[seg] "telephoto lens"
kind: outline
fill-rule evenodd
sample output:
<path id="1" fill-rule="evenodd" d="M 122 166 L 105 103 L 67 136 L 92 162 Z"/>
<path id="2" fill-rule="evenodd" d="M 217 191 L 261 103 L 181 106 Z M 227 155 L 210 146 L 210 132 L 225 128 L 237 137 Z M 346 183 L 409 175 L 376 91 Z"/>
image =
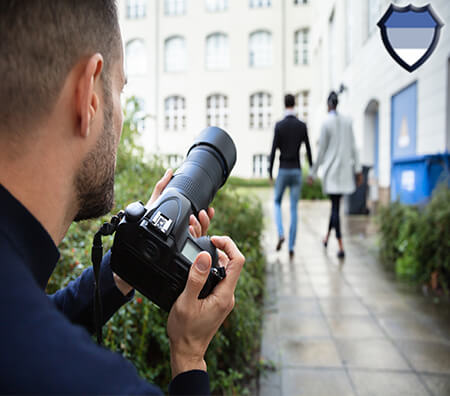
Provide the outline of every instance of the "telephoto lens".
<path id="1" fill-rule="evenodd" d="M 202 209 L 207 209 L 219 188 L 225 183 L 236 161 L 236 149 L 234 143 L 228 134 L 223 130 L 217 127 L 208 127 L 198 136 L 191 147 L 188 152 L 187 157 L 181 166 L 176 172 L 165 190 L 175 189 L 191 201 L 193 207 L 196 214 Z"/>
<path id="2" fill-rule="evenodd" d="M 224 185 L 236 162 L 236 148 L 232 139 L 224 130 L 216 127 L 208 127 L 200 133 L 189 150 L 186 158 L 160 196 L 150 207 L 146 207 L 140 202 L 131 203 L 125 211 L 124 216 L 117 228 L 112 249 L 111 265 L 115 273 L 164 310 L 168 311 L 183 290 L 186 283 L 190 267 L 199 253 L 206 250 L 211 256 L 212 264 L 208 278 L 198 298 L 206 298 L 218 283 L 226 277 L 225 269 L 219 265 L 217 250 L 208 237 L 196 238 L 189 234 L 189 218 L 191 214 L 197 215 L 200 210 L 208 208 L 220 187 Z"/>

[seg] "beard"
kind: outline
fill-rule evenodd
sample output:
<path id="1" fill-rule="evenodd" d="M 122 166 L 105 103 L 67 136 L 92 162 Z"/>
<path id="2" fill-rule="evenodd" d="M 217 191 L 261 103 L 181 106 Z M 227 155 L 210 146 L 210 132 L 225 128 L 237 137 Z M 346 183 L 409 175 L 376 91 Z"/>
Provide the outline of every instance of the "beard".
<path id="1" fill-rule="evenodd" d="M 110 212 L 114 205 L 114 182 L 116 155 L 116 148 L 113 130 L 113 124 L 112 115 L 113 111 L 112 96 L 109 81 L 104 81 L 104 110 L 103 114 L 104 120 L 102 132 L 93 150 L 88 153 L 76 175 L 75 181 L 77 198 L 79 209 L 74 221 L 79 221 L 99 217 Z"/>

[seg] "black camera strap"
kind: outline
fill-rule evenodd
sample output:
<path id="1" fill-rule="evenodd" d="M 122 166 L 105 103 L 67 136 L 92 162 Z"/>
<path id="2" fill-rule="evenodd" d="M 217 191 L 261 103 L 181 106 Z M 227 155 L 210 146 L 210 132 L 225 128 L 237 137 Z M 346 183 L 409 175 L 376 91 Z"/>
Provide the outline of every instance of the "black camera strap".
<path id="1" fill-rule="evenodd" d="M 94 320 L 97 342 L 100 346 L 102 343 L 102 329 L 103 313 L 100 292 L 100 270 L 103 254 L 102 236 L 112 235 L 115 231 L 125 212 L 120 211 L 117 215 L 113 216 L 110 223 L 105 222 L 100 228 L 94 236 L 91 254 L 91 259 L 93 267 L 95 281 L 94 300 Z"/>

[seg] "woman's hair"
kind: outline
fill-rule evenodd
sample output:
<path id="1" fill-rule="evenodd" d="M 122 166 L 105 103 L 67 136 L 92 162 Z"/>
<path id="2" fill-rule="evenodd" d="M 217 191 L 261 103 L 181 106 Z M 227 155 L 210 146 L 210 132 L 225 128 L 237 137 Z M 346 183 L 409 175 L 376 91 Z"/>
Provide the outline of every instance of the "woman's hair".
<path id="1" fill-rule="evenodd" d="M 328 97 L 327 102 L 328 106 L 331 108 L 336 109 L 337 106 L 339 101 L 338 100 L 338 95 L 335 91 L 331 91 Z"/>

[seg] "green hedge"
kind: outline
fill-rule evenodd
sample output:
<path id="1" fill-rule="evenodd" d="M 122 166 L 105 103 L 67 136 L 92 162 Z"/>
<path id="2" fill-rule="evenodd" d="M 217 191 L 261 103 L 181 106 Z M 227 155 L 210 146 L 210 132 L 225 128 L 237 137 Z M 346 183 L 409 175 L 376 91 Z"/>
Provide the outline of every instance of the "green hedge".
<path id="1" fill-rule="evenodd" d="M 217 394 L 241 394 L 248 392 L 245 387 L 258 372 L 258 357 L 261 335 L 262 301 L 264 283 L 265 263 L 261 245 L 261 237 L 263 226 L 263 215 L 261 205 L 255 198 L 245 196 L 225 186 L 217 195 L 212 205 L 216 210 L 216 215 L 211 224 L 210 234 L 229 235 L 233 238 L 246 257 L 246 263 L 235 292 L 236 302 L 235 308 L 214 338 L 209 347 L 206 357 L 212 388 Z M 143 377 L 165 388 L 171 379 L 169 359 L 169 344 L 166 332 L 167 315 L 144 297 L 138 294 L 135 299 L 120 309 L 104 327 L 105 346 L 120 353 L 133 362 Z M 115 193 L 117 205 L 113 212 L 125 207 L 129 202 L 148 199 L 155 183 L 163 174 L 164 170 L 155 159 L 151 165 L 142 161 L 142 149 L 134 143 L 137 133 L 135 114 L 138 105 L 132 100 L 126 108 L 132 110 L 126 116 L 120 149 L 118 154 Z M 104 220 L 110 220 L 108 215 L 101 220 L 87 221 L 72 225 L 60 247 L 61 259 L 49 283 L 47 290 L 50 294 L 65 285 L 80 274 L 84 268 L 90 266 L 90 251 L 93 235 Z M 104 245 L 111 245 L 112 239 L 105 238 Z"/>
<path id="2" fill-rule="evenodd" d="M 304 170 L 302 180 L 302 187 L 300 199 L 313 200 L 326 199 L 326 196 L 323 194 L 321 181 L 319 179 L 315 179 L 312 185 L 307 184 L 307 172 Z M 251 179 L 235 177 L 230 177 L 228 184 L 235 187 L 256 188 L 271 188 L 273 187 L 268 178 L 259 178 Z"/>
<path id="3" fill-rule="evenodd" d="M 440 289 L 448 294 L 450 286 L 450 191 L 444 183 L 436 190 L 427 206 L 420 208 L 403 205 L 397 202 L 381 208 L 377 217 L 380 234 L 380 256 L 384 264 L 400 278 L 410 280 L 422 284 L 428 284 L 434 289 Z"/>

